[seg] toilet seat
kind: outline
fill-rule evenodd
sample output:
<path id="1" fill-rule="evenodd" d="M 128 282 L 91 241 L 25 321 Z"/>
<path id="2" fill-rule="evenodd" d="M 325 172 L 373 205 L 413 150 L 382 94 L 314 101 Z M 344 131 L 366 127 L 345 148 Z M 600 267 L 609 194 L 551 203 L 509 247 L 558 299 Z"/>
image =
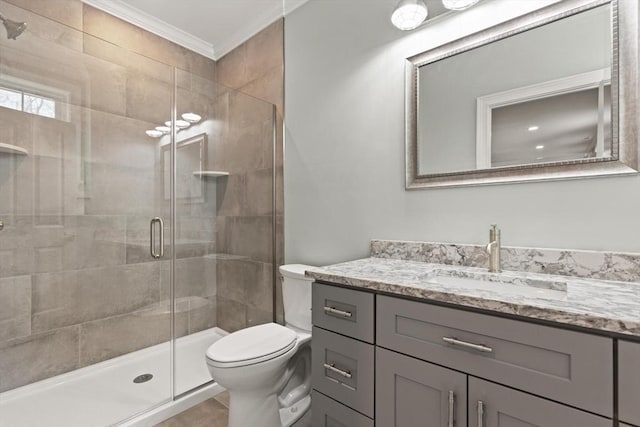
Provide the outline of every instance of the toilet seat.
<path id="1" fill-rule="evenodd" d="M 228 368 L 251 365 L 273 359 L 286 353 L 296 346 L 297 334 L 292 330 L 275 323 L 269 323 L 248 328 L 232 333 L 220 339 L 210 346 L 206 353 L 207 363 L 215 367 Z"/>

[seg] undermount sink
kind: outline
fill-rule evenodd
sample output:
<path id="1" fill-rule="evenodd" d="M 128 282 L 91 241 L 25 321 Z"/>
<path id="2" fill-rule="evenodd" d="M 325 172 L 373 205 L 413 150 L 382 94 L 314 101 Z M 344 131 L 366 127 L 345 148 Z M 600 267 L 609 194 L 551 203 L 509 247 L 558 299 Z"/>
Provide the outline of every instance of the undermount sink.
<path id="1" fill-rule="evenodd" d="M 517 295 L 532 297 L 552 299 L 565 299 L 567 296 L 567 283 L 556 279 L 543 279 L 518 276 L 502 273 L 492 273 L 474 272 L 455 270 L 442 270 L 438 269 L 431 272 L 427 278 L 428 282 L 449 286 L 452 288 L 497 292 L 504 294 Z"/>

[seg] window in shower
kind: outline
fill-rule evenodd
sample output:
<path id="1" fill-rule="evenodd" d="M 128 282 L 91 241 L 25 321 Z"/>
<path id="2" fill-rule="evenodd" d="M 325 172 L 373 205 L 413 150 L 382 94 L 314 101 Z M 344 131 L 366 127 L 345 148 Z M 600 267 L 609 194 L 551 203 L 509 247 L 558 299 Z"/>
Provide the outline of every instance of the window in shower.
<path id="1" fill-rule="evenodd" d="M 68 121 L 68 109 L 66 105 L 68 101 L 69 94 L 65 92 L 36 83 L 8 76 L 4 76 L 0 81 L 0 106 L 11 109 L 44 117 Z"/>

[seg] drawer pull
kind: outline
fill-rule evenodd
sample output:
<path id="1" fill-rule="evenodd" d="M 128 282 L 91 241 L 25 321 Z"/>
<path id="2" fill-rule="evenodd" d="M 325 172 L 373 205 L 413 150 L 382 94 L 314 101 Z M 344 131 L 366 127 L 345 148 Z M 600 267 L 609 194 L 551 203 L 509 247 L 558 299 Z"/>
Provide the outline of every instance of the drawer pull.
<path id="1" fill-rule="evenodd" d="M 488 353 L 492 353 L 494 350 L 490 347 L 478 344 L 471 343 L 464 341 L 456 339 L 458 338 L 448 337 L 442 337 L 443 341 L 449 344 L 463 347 L 481 352 Z"/>
<path id="2" fill-rule="evenodd" d="M 352 317 L 352 313 L 350 312 L 337 309 L 335 307 L 325 306 L 324 307 L 324 312 L 328 314 L 338 315 L 339 316 L 347 318 L 351 318 Z"/>
<path id="3" fill-rule="evenodd" d="M 350 371 L 345 371 L 335 367 L 336 366 L 332 363 L 324 363 L 324 368 L 329 370 L 342 376 L 349 379 L 353 377 Z"/>
<path id="4" fill-rule="evenodd" d="M 484 427 L 484 402 L 480 400 L 477 403 L 477 426 L 480 427 Z"/>
<path id="5" fill-rule="evenodd" d="M 454 419 L 455 397 L 455 392 L 450 390 L 448 394 L 448 422 L 447 427 L 454 427 L 455 422 Z"/>

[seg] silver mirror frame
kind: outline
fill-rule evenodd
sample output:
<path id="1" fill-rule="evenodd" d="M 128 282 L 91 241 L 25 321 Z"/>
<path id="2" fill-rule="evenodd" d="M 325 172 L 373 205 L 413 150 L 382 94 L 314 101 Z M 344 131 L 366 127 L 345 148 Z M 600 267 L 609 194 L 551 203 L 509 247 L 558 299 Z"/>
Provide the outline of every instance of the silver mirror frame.
<path id="1" fill-rule="evenodd" d="M 636 1 L 621 0 L 565 0 L 406 59 L 406 143 L 406 190 L 555 180 L 574 179 L 638 173 L 638 84 L 639 6 Z M 605 4 L 611 4 L 613 53 L 611 78 L 612 90 L 612 157 L 587 159 L 533 165 L 513 166 L 460 172 L 419 175 L 417 129 L 419 67 L 514 35 Z"/>

